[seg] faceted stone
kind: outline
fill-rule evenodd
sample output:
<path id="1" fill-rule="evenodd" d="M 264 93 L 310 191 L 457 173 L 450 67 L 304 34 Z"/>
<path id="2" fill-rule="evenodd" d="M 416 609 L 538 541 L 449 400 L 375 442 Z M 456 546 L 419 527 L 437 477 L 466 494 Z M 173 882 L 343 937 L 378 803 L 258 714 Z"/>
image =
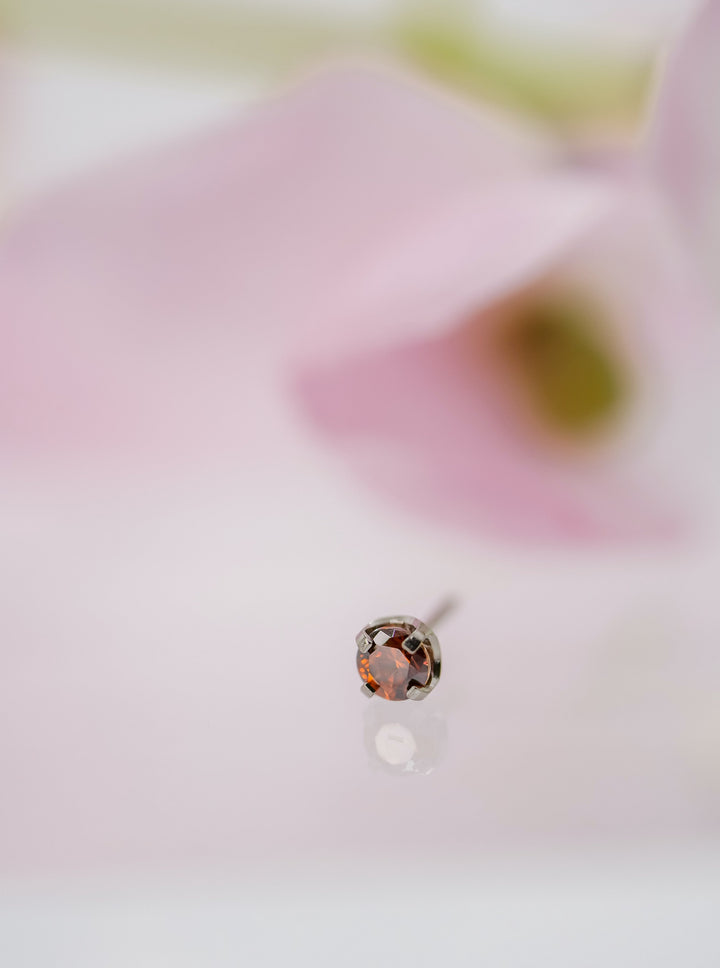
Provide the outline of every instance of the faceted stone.
<path id="1" fill-rule="evenodd" d="M 430 667 L 428 655 L 424 648 L 420 648 L 412 655 L 406 655 L 401 646 L 410 633 L 402 627 L 386 626 L 381 629 L 390 638 L 381 645 L 374 645 L 368 653 L 357 652 L 357 665 L 361 678 L 375 690 L 376 695 L 389 700 L 398 701 L 406 699 L 408 688 L 413 685 L 425 686 L 430 678 Z"/>

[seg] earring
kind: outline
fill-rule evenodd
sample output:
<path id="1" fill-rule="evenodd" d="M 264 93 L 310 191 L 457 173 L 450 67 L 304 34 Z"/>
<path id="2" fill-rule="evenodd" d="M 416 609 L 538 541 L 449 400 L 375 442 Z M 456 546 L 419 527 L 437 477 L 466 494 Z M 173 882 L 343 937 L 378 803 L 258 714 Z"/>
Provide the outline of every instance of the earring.
<path id="1" fill-rule="evenodd" d="M 441 670 L 441 652 L 437 636 L 431 627 L 453 607 L 454 603 L 447 602 L 433 616 L 430 624 L 409 616 L 392 616 L 379 619 L 364 626 L 356 637 L 358 671 L 363 682 L 362 693 L 369 698 L 377 695 L 390 701 L 424 700 L 438 683 Z"/>

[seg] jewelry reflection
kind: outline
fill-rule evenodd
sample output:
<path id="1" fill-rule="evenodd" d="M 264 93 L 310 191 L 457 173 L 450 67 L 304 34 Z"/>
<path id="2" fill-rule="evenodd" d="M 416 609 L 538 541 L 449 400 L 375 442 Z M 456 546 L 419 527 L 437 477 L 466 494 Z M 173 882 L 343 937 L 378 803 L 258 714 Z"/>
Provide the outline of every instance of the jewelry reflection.
<path id="1" fill-rule="evenodd" d="M 436 711 L 426 711 L 425 707 L 407 703 L 401 706 L 373 705 L 365 710 L 365 745 L 371 766 L 392 774 L 429 774 L 440 764 L 445 755 L 447 744 L 447 728 L 444 717 Z"/>

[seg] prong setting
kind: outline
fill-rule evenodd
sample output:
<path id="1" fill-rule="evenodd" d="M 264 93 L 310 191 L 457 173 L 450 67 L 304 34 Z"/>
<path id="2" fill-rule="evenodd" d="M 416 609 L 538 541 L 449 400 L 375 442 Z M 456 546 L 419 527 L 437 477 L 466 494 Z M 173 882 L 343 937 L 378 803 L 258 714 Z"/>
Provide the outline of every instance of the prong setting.
<path id="1" fill-rule="evenodd" d="M 370 636 L 363 630 L 356 636 L 356 644 L 359 652 L 366 654 L 372 649 L 374 643 Z"/>
<path id="2" fill-rule="evenodd" d="M 426 624 L 411 616 L 392 616 L 379 619 L 365 626 L 356 637 L 358 652 L 357 662 L 360 675 L 364 681 L 363 692 L 366 696 L 378 695 L 385 699 L 419 701 L 425 699 L 436 686 L 440 676 L 441 658 L 439 642 L 433 630 Z"/>
<path id="3" fill-rule="evenodd" d="M 425 638 L 420 629 L 416 628 L 405 640 L 403 644 L 403 650 L 410 655 L 414 654 L 424 644 Z"/>

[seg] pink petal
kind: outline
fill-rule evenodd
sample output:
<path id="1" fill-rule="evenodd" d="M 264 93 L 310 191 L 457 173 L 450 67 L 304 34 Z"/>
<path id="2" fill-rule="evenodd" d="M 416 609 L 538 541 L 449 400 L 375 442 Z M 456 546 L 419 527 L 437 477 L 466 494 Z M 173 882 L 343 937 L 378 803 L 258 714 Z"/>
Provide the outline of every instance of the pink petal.
<path id="1" fill-rule="evenodd" d="M 669 58 L 662 77 L 648 147 L 650 162 L 669 195 L 680 221 L 711 270 L 711 277 L 715 279 L 720 261 L 720 0 L 710 0 L 702 5 L 699 13 Z"/>
<path id="2" fill-rule="evenodd" d="M 554 170 L 480 178 L 465 190 L 449 191 L 441 204 L 432 209 L 427 208 L 389 228 L 386 238 L 378 242 L 371 252 L 359 252 L 344 272 L 331 279 L 303 325 L 298 328 L 300 356 L 333 358 L 353 350 L 385 346 L 442 332 L 455 318 L 479 304 L 490 301 L 538 276 L 606 213 L 612 201 L 612 181 L 602 176 L 558 168 Z"/>
<path id="3" fill-rule="evenodd" d="M 637 393 L 634 412 L 625 415 L 624 434 L 597 451 L 581 455 L 552 446 L 508 408 L 495 374 L 472 354 L 463 328 L 468 316 L 455 316 L 451 330 L 439 337 L 417 339 L 402 346 L 352 355 L 333 365 L 307 368 L 297 383 L 310 415 L 325 436 L 344 454 L 357 476 L 406 506 L 463 528 L 536 538 L 627 538 L 670 535 L 687 524 L 698 454 L 703 448 L 700 389 L 704 382 L 701 362 L 710 315 L 701 287 L 664 221 L 661 208 L 636 185 L 618 194 L 615 210 L 570 253 L 562 254 L 545 278 L 550 286 L 580 286 L 599 299 L 617 329 L 611 335 L 623 365 L 629 368 Z M 494 325 L 493 309 L 478 298 L 473 315 L 479 325 Z"/>
<path id="4" fill-rule="evenodd" d="M 9 447 L 117 449 L 143 441 L 166 446 L 226 448 L 253 414 L 232 362 L 278 341 L 278 334 L 296 326 L 309 339 L 301 325 L 337 281 L 351 274 L 416 225 L 441 225 L 465 199 L 481 213 L 488 177 L 525 178 L 531 169 L 553 163 L 554 149 L 534 132 L 489 112 L 478 112 L 400 75 L 352 68 L 324 72 L 230 128 L 68 186 L 20 217 L 0 249 L 0 314 L 3 321 L 0 385 L 0 436 Z M 558 244 L 551 230 L 546 241 L 533 232 L 532 259 Z M 464 238 L 471 244 L 475 235 L 464 228 Z"/>

